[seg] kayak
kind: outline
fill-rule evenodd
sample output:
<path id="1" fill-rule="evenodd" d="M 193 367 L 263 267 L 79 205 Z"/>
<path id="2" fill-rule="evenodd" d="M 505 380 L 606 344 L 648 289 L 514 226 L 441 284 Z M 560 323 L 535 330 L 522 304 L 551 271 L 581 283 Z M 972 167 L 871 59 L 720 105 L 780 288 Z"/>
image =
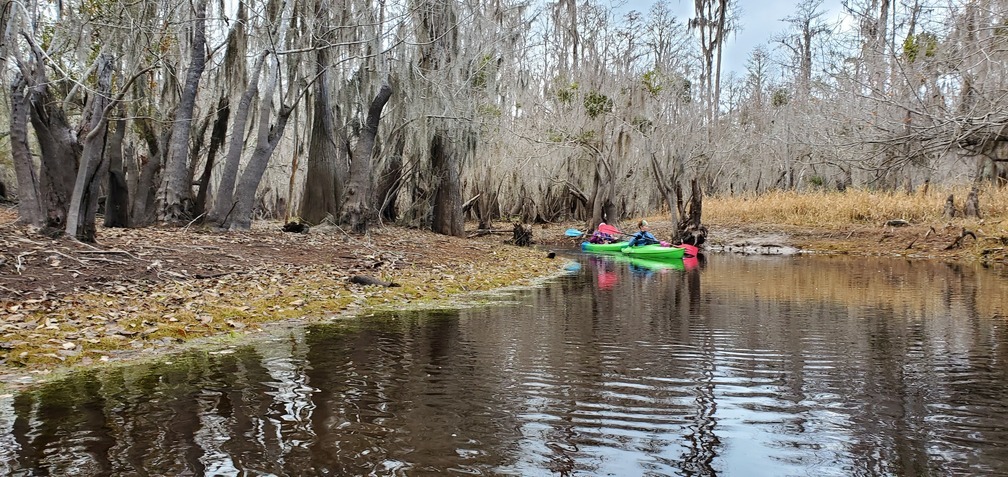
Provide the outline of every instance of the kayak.
<path id="1" fill-rule="evenodd" d="M 659 244 L 653 244 L 644 246 L 626 247 L 621 250 L 623 254 L 633 257 L 656 260 L 683 259 L 685 249 L 678 247 L 666 247 Z"/>
<path id="2" fill-rule="evenodd" d="M 599 243 L 583 242 L 580 247 L 583 251 L 602 252 L 618 252 L 629 246 L 629 241 L 622 241 L 624 242 L 608 243 Z"/>

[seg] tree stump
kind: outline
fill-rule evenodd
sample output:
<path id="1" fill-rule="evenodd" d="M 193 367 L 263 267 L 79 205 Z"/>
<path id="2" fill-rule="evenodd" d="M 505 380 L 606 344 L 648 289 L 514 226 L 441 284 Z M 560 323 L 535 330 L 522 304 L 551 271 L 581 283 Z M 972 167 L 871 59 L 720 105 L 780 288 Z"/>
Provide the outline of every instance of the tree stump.
<path id="1" fill-rule="evenodd" d="M 513 230 L 513 244 L 520 246 L 530 246 L 533 242 L 532 226 L 519 223 L 515 223 Z"/>
<path id="2" fill-rule="evenodd" d="M 963 208 L 963 215 L 966 217 L 980 218 L 978 198 L 978 189 L 975 184 L 970 190 Z"/>
<path id="3" fill-rule="evenodd" d="M 701 223 L 702 207 L 702 191 L 698 181 L 694 178 L 691 182 L 691 196 L 688 205 L 688 212 L 682 201 L 682 193 L 677 193 L 677 207 L 679 210 L 680 221 L 677 225 L 677 233 L 675 238 L 675 242 L 696 246 L 700 246 L 706 241 L 707 231 L 706 227 Z"/>
<path id="4" fill-rule="evenodd" d="M 944 208 L 943 217 L 947 219 L 955 218 L 957 212 L 956 207 L 954 201 L 954 196 L 950 194 L 946 200 Z"/>

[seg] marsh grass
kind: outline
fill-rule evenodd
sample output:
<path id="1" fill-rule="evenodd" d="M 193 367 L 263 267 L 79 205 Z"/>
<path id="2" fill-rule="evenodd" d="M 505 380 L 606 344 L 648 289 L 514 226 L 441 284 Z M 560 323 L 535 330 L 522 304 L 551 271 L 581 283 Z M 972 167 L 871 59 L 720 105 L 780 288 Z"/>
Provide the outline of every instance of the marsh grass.
<path id="1" fill-rule="evenodd" d="M 911 223 L 943 223 L 948 221 L 943 215 L 946 199 L 952 194 L 957 211 L 961 212 L 969 190 L 968 186 L 948 188 L 931 187 L 928 191 L 920 190 L 911 193 L 870 191 L 862 189 L 850 189 L 844 192 L 832 191 L 775 191 L 760 195 L 712 196 L 705 198 L 703 205 L 703 216 L 706 221 L 722 224 L 755 223 L 780 224 L 798 226 L 840 228 L 855 225 L 880 225 L 890 220 L 904 220 Z M 987 185 L 979 189 L 980 218 L 984 223 L 999 225 L 1002 232 L 1008 225 L 1008 188 Z M 977 223 L 981 220 L 957 217 L 965 225 Z"/>

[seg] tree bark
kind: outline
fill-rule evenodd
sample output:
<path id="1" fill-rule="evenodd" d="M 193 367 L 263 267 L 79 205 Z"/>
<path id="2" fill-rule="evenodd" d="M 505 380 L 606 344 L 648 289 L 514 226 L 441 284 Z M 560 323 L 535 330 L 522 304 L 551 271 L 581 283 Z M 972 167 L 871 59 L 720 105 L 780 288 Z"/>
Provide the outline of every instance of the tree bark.
<path id="1" fill-rule="evenodd" d="M 259 77 L 268 55 L 268 51 L 263 51 L 257 60 L 250 75 L 248 83 L 235 111 L 231 137 L 226 153 L 224 166 L 218 186 L 214 205 L 209 215 L 209 221 L 222 225 L 226 222 L 235 205 L 234 196 L 235 188 L 244 142 L 244 137 L 252 100 L 258 92 Z"/>
<path id="2" fill-rule="evenodd" d="M 218 105 L 217 117 L 211 132 L 211 139 L 206 160 L 203 171 L 198 182 L 198 190 L 192 213 L 197 216 L 203 215 L 206 210 L 206 199 L 210 191 L 210 181 L 217 153 L 217 152 L 226 139 L 227 131 L 227 124 L 230 117 L 230 106 L 226 95 L 222 95 Z"/>
<path id="3" fill-rule="evenodd" d="M 108 187 L 105 205 L 104 225 L 107 229 L 117 227 L 122 228 L 129 226 L 129 191 L 127 186 L 125 172 L 123 166 L 123 147 L 126 125 L 125 114 L 121 114 L 120 119 L 116 120 L 114 132 L 109 136 L 109 141 L 106 151 L 108 167 Z M 124 108 L 120 108 L 121 113 L 125 113 Z"/>
<path id="4" fill-rule="evenodd" d="M 190 62 L 186 76 L 186 80 L 173 126 L 162 183 L 162 204 L 160 210 L 160 219 L 169 222 L 175 222 L 188 218 L 192 210 L 192 189 L 187 166 L 194 108 L 200 80 L 206 64 L 205 51 L 205 38 L 206 0 L 196 0 L 195 5 L 195 20 L 193 28 L 193 40 L 190 49 Z"/>
<path id="5" fill-rule="evenodd" d="M 430 157 L 436 183 L 436 189 L 434 200 L 432 230 L 441 234 L 462 237 L 464 233 L 464 217 L 462 211 L 462 189 L 460 183 L 460 160 L 458 152 L 453 146 L 446 130 L 438 128 L 431 141 Z"/>
<path id="6" fill-rule="evenodd" d="M 17 73 L 11 87 L 11 118 L 10 122 L 11 152 L 18 184 L 18 210 L 20 223 L 42 226 L 45 222 L 45 216 L 40 205 L 39 188 L 39 178 L 33 163 L 29 146 L 27 129 L 29 109 L 29 100 L 26 96 L 27 91 L 30 95 L 26 79 Z"/>
<path id="7" fill-rule="evenodd" d="M 112 67 L 112 57 L 102 54 L 97 61 L 97 91 L 92 97 L 85 129 L 82 154 L 67 215 L 65 233 L 85 242 L 94 242 L 96 230 L 95 221 L 100 183 L 104 176 L 98 173 L 107 166 L 105 152 L 108 129 L 108 116 L 107 107 L 110 102 Z"/>
<path id="8" fill-rule="evenodd" d="M 160 139 L 156 134 L 149 118 L 134 118 L 134 124 L 147 148 L 148 154 L 140 156 L 137 166 L 135 185 L 130 192 L 132 199 L 130 215 L 131 219 L 130 226 L 135 227 L 145 226 L 153 220 L 154 205 L 156 200 L 157 178 L 161 170 L 164 148 L 162 147 L 167 141 L 167 135 L 163 133 Z"/>
<path id="9" fill-rule="evenodd" d="M 229 230 L 246 230 L 250 228 L 252 219 L 252 213 L 255 205 L 256 193 L 271 156 L 282 138 L 290 116 L 293 112 L 293 107 L 281 103 L 275 124 L 271 124 L 270 118 L 272 108 L 271 99 L 279 81 L 278 72 L 273 69 L 259 109 L 257 137 L 256 145 L 235 189 L 233 198 L 234 208 L 233 212 L 224 223 Z M 296 79 L 291 75 L 289 87 L 293 92 L 297 85 Z M 276 65 L 279 69 L 279 58 Z"/>
<path id="10" fill-rule="evenodd" d="M 69 125 L 59 102 L 55 101 L 49 89 L 48 80 L 43 77 L 41 82 L 37 82 L 36 93 L 31 96 L 31 120 L 41 152 L 40 182 L 41 206 L 45 214 L 45 226 L 61 233 L 65 230 L 68 209 L 73 191 L 81 149 L 76 137 Z M 39 59 L 37 68 L 44 68 Z"/>
<path id="11" fill-rule="evenodd" d="M 384 83 L 369 107 L 366 121 L 355 148 L 350 165 L 350 176 L 340 222 L 348 226 L 357 233 L 365 233 L 373 214 L 371 200 L 373 193 L 371 159 L 382 111 L 392 94 L 392 87 Z"/>
<path id="12" fill-rule="evenodd" d="M 303 221 L 313 225 L 321 223 L 327 216 L 338 217 L 340 211 L 344 185 L 342 175 L 337 172 L 339 154 L 334 132 L 334 122 L 332 106 L 329 92 L 328 53 L 324 48 L 317 51 L 317 70 L 316 91 L 313 103 L 313 117 L 311 134 L 309 142 L 309 153 L 300 216 Z"/>
<path id="13" fill-rule="evenodd" d="M 397 201 L 402 181 L 402 157 L 405 146 L 405 137 L 401 132 L 395 135 L 395 142 L 389 154 L 384 172 L 379 175 L 376 188 L 376 197 L 379 202 L 379 212 L 382 220 L 392 222 L 398 218 Z"/>

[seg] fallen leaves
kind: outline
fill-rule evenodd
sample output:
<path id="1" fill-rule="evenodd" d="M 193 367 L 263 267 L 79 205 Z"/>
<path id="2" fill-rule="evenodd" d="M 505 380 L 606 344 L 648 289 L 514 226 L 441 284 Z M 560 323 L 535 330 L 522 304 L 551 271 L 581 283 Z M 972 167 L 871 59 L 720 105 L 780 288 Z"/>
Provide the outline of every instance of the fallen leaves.
<path id="1" fill-rule="evenodd" d="M 70 240 L 41 238 L 27 230 L 0 223 L 0 245 L 10 246 L 0 253 L 0 374 L 9 375 L 19 370 L 37 372 L 58 366 L 102 362 L 130 355 L 125 351 L 170 348 L 176 342 L 214 334 L 255 333 L 265 323 L 287 320 L 322 320 L 375 307 L 401 308 L 403 303 L 420 304 L 445 300 L 445 295 L 524 283 L 556 272 L 556 264 L 542 259 L 540 251 L 503 246 L 490 237 L 470 240 L 393 227 L 375 230 L 363 237 L 317 227 L 308 234 L 283 234 L 262 223 L 252 232 L 234 233 L 169 229 L 101 229 L 97 247 Z M 349 283 L 349 277 L 361 272 L 403 285 L 397 288 L 366 287 Z"/>

